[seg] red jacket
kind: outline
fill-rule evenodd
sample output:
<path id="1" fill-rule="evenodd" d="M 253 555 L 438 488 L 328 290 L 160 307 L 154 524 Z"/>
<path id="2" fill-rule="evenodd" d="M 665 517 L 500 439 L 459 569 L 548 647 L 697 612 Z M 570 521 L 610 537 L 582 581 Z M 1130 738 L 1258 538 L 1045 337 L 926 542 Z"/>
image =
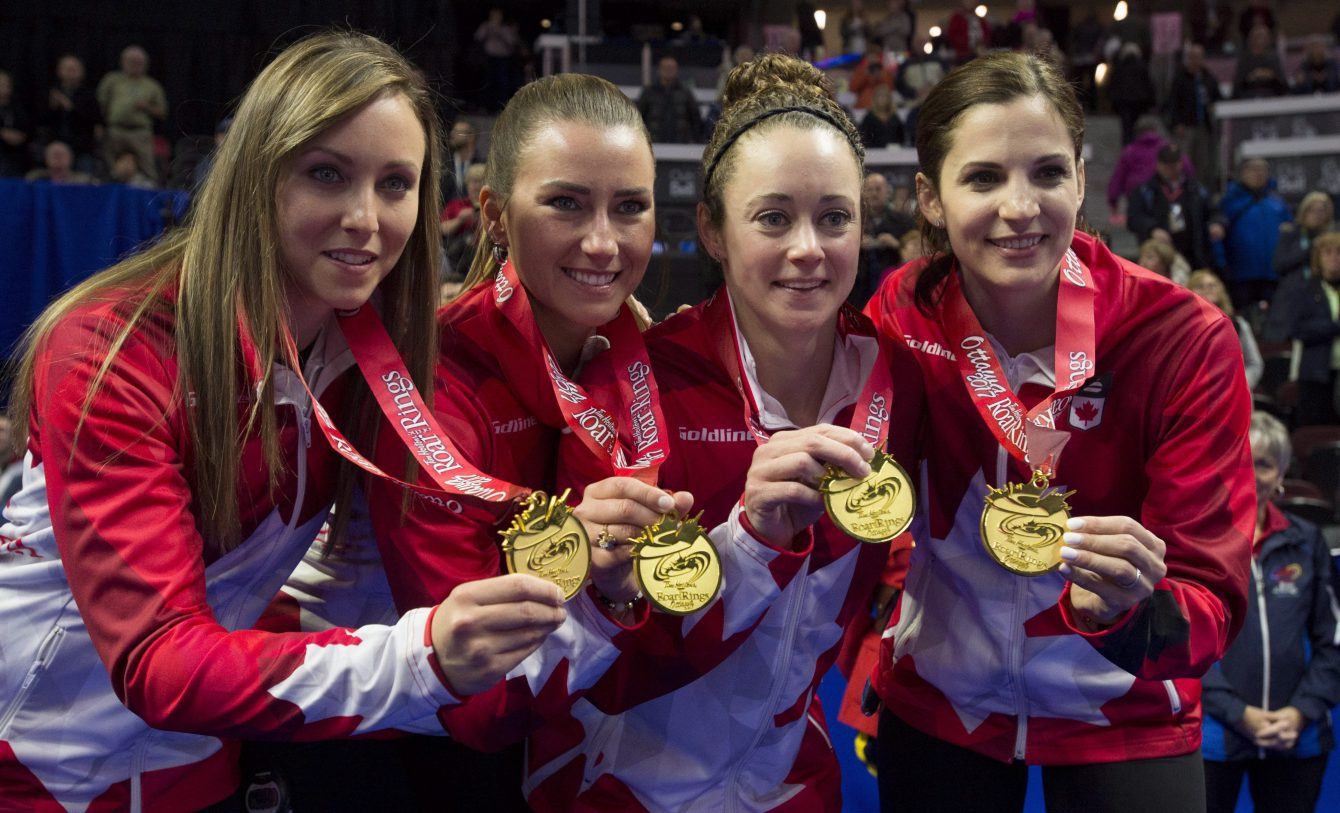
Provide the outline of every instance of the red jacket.
<path id="1" fill-rule="evenodd" d="M 734 615 L 736 600 L 754 588 L 725 579 L 724 600 L 692 616 L 689 647 L 696 660 L 646 658 L 628 674 L 640 691 L 626 696 L 590 697 L 574 705 L 572 719 L 548 726 L 529 741 L 527 799 L 536 811 L 812 811 L 840 809 L 840 776 L 815 689 L 837 656 L 845 626 L 868 613 L 871 596 L 889 558 L 889 546 L 857 543 L 823 518 L 813 526 L 813 543 L 784 557 L 800 564 L 799 574 L 784 584 L 756 623 L 746 625 Z M 671 452 L 658 481 L 667 489 L 692 491 L 705 528 L 737 516 L 747 473 L 757 445 L 746 424 L 740 393 L 719 359 L 712 324 L 730 305 L 720 292 L 711 300 L 648 330 L 646 340 L 670 436 Z M 920 376 L 910 352 L 896 344 L 891 357 L 880 361 L 894 367 L 888 450 L 907 467 L 916 459 L 922 400 Z M 830 383 L 821 420 L 847 426 L 876 343 L 869 336 L 838 343 L 844 362 Z M 591 468 L 591 458 L 574 438 L 563 439 L 563 476 L 574 476 Z M 765 427 L 784 428 L 784 417 L 764 411 Z M 601 378 L 603 355 L 592 363 L 583 379 Z M 655 614 L 647 626 L 679 624 L 677 619 Z M 761 404 L 757 380 L 748 381 Z"/>
<path id="2" fill-rule="evenodd" d="M 936 308 L 927 317 L 913 303 L 912 290 L 923 263 L 909 263 L 889 278 L 867 308 L 881 328 L 914 349 L 927 383 L 930 454 L 923 464 L 921 504 L 930 535 L 914 549 L 900 605 L 890 623 L 874 680 L 889 710 L 924 732 L 996 758 L 1053 766 L 1188 754 L 1200 745 L 1200 675 L 1222 656 L 1242 623 L 1254 520 L 1255 492 L 1247 434 L 1250 410 L 1237 335 L 1227 318 L 1192 293 L 1114 256 L 1097 240 L 1077 232 L 1072 247 L 1091 270 L 1096 288 L 1097 379 L 1106 382 L 1106 393 L 1092 398 L 1078 393 L 1056 412 L 1056 425 L 1070 432 L 1053 484 L 1077 492 L 1070 500 L 1073 515 L 1127 515 L 1167 542 L 1167 576 L 1156 585 L 1153 596 L 1102 633 L 1082 634 L 1072 621 L 1060 574 L 1021 578 L 997 566 L 982 546 L 978 527 L 987 487 L 1028 480 L 1028 473 L 997 442 L 971 403 Z M 1041 401 L 1045 376 L 1034 374 L 1019 392 L 1026 407 Z M 1015 386 L 1031 363 L 1022 356 L 1001 363 Z"/>
<path id="3" fill-rule="evenodd" d="M 431 610 L 415 610 L 393 625 L 332 629 L 321 633 L 280 635 L 250 629 L 316 534 L 333 498 L 336 458 L 323 439 L 312 437 L 309 399 L 290 369 L 276 364 L 273 375 L 283 472 L 275 489 L 270 488 L 258 435 L 243 438 L 238 495 L 242 542 L 227 554 L 211 558 L 198 531 L 190 476 L 194 466 L 185 406 L 176 391 L 178 375 L 170 307 L 151 315 L 125 340 L 79 427 L 86 394 L 127 309 L 117 301 L 81 306 L 55 327 L 38 352 L 24 487 L 9 505 L 0 533 L 0 809 L 192 810 L 223 798 L 236 786 L 236 739 L 322 739 L 388 728 L 441 733 L 437 710 L 456 702 L 441 679 L 427 634 Z M 333 407 L 353 359 L 337 331 L 319 335 L 306 364 L 306 378 Z"/>

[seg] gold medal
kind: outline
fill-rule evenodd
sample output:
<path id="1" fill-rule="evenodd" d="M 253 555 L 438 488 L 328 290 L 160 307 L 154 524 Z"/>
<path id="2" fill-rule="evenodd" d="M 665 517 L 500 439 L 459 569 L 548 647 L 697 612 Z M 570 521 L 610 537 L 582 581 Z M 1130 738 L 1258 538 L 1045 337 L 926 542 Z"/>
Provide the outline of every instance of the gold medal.
<path id="1" fill-rule="evenodd" d="M 557 497 L 548 497 L 541 491 L 531 493 L 509 527 L 500 533 L 503 537 L 502 547 L 509 572 L 530 574 L 555 583 L 563 591 L 565 600 L 573 597 L 585 582 L 590 564 L 589 541 L 583 526 L 565 503 L 568 491 Z"/>
<path id="2" fill-rule="evenodd" d="M 669 614 L 685 615 L 703 608 L 715 597 L 721 586 L 721 570 L 719 554 L 698 523 L 701 513 L 697 517 L 683 519 L 673 513 L 665 515 L 634 538 L 632 552 L 636 577 L 641 590 L 656 607 Z"/>
<path id="3" fill-rule="evenodd" d="M 1022 576 L 1038 576 L 1055 569 L 1061 562 L 1059 554 L 1070 513 L 1067 500 L 1075 491 L 1064 492 L 1048 486 L 1049 477 L 1039 469 L 1029 483 L 1008 483 L 1005 487 L 989 490 L 980 525 L 983 543 L 990 555 L 1005 569 Z"/>
<path id="4" fill-rule="evenodd" d="M 867 543 L 886 543 L 902 533 L 910 526 L 916 507 L 915 490 L 907 473 L 893 458 L 877 449 L 870 463 L 871 473 L 862 478 L 854 478 L 836 466 L 829 466 L 819 482 L 819 490 L 823 493 L 826 512 L 834 524 L 854 539 Z"/>

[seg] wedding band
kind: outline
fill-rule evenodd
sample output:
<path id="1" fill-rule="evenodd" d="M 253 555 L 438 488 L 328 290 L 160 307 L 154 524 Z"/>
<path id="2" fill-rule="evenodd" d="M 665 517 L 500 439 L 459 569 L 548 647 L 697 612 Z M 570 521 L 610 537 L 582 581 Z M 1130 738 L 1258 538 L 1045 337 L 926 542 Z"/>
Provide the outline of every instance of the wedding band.
<path id="1" fill-rule="evenodd" d="M 1140 581 L 1143 575 L 1141 571 L 1136 567 L 1134 577 L 1125 583 L 1115 583 L 1113 584 L 1121 589 L 1130 589 L 1136 586 Z"/>

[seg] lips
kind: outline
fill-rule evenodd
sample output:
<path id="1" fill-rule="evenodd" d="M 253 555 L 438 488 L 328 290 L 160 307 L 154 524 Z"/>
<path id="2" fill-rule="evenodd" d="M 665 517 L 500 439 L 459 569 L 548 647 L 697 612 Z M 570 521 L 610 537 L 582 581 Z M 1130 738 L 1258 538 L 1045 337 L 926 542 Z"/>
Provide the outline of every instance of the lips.
<path id="1" fill-rule="evenodd" d="M 358 250 L 346 249 L 338 250 L 324 251 L 323 255 L 337 262 L 354 267 L 368 265 L 376 259 L 376 255 L 370 252 Z"/>
<path id="2" fill-rule="evenodd" d="M 580 284 L 591 287 L 603 287 L 611 285 L 618 276 L 620 272 L 603 272 L 563 267 L 562 271 L 566 276 Z"/>
<path id="3" fill-rule="evenodd" d="M 1030 249 L 1038 245 L 1045 239 L 1045 235 L 1039 234 L 1015 236 L 1001 238 L 987 238 L 987 242 L 1001 248 L 1012 250 L 1025 250 Z"/>
<path id="4" fill-rule="evenodd" d="M 783 280 L 777 281 L 772 284 L 785 290 L 797 292 L 808 292 L 816 290 L 828 284 L 827 280 L 819 279 L 812 280 Z"/>

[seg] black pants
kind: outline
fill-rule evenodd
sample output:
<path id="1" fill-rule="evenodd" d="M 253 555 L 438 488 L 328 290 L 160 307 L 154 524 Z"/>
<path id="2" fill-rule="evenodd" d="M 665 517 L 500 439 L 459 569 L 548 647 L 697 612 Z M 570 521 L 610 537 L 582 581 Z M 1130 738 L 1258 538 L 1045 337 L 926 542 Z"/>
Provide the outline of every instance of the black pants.
<path id="1" fill-rule="evenodd" d="M 1327 764 L 1327 754 L 1308 758 L 1289 758 L 1257 759 L 1225 762 L 1205 760 L 1207 813 L 1232 813 L 1236 806 L 1243 777 L 1247 776 L 1255 813 L 1311 813 L 1315 810 Z"/>
<path id="2" fill-rule="evenodd" d="M 1028 766 L 1022 763 L 1003 763 L 920 732 L 886 711 L 882 712 L 879 725 L 878 774 L 882 813 L 1017 813 L 1023 809 L 1027 789 Z M 1205 783 L 1199 751 L 1184 756 L 1087 765 L 1042 767 L 1044 798 L 1048 813 L 1201 813 L 1205 808 Z"/>

